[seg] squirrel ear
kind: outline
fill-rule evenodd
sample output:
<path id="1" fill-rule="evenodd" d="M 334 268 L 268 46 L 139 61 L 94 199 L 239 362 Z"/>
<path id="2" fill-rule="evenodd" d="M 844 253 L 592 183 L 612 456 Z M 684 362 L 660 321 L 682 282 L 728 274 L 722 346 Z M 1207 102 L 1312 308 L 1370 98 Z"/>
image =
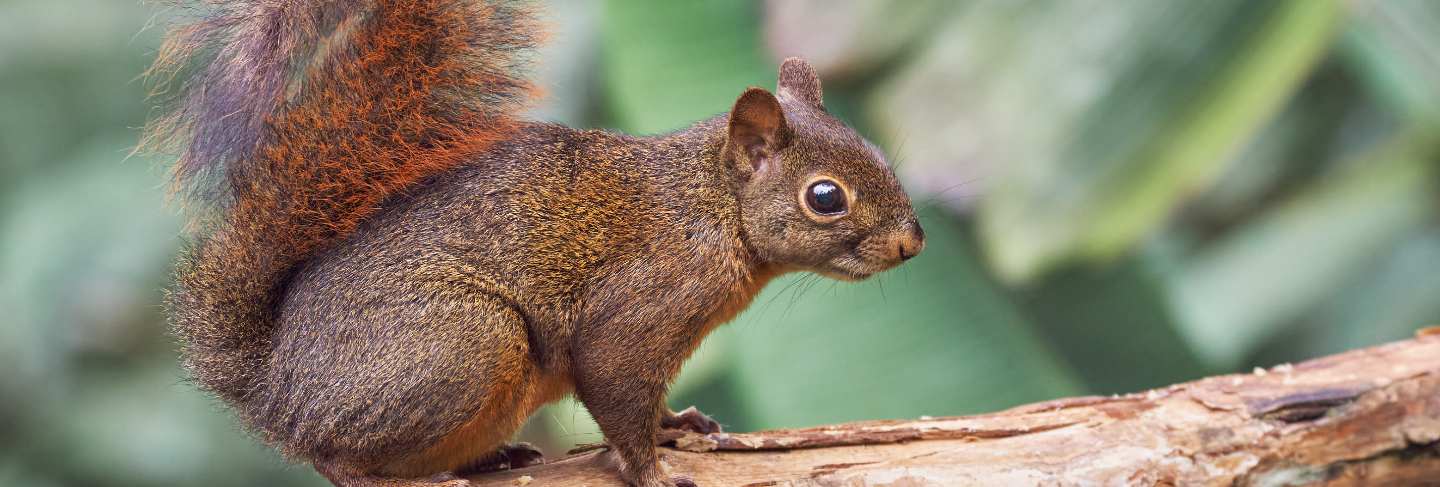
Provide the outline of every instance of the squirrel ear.
<path id="1" fill-rule="evenodd" d="M 822 88 L 818 76 L 812 67 L 803 59 L 796 57 L 791 57 L 784 60 L 779 71 L 778 93 L 782 98 L 806 103 L 823 110 Z"/>
<path id="2" fill-rule="evenodd" d="M 759 171 L 773 160 L 773 156 L 788 144 L 790 135 L 781 105 L 774 95 L 764 89 L 752 87 L 742 94 L 736 102 L 730 114 L 726 147 L 727 154 L 738 164 L 744 163 L 745 172 Z"/>

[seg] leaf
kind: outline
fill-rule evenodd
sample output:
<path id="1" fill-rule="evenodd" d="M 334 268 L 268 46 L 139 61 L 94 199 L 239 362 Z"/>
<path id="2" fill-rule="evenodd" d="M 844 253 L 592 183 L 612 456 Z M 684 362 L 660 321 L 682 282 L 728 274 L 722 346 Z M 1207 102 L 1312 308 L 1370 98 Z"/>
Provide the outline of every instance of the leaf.
<path id="1" fill-rule="evenodd" d="M 1341 297 L 1320 308 L 1316 315 L 1321 335 L 1327 338 L 1319 343 L 1325 348 L 1312 350 L 1314 356 L 1411 337 L 1417 329 L 1428 326 L 1440 325 L 1440 294 L 1440 230 L 1433 225 L 1399 243 L 1394 251 L 1382 257 L 1371 274 L 1340 290 Z"/>
<path id="2" fill-rule="evenodd" d="M 1433 50 L 1440 41 L 1440 32 L 1433 27 L 1440 21 L 1440 6 L 1428 1 L 1398 1 L 1376 2 L 1360 10 L 1342 38 L 1340 53 L 1347 64 L 1354 67 L 1392 113 L 1399 114 L 1410 120 L 1433 125 L 1440 122 L 1440 59 Z"/>
<path id="3" fill-rule="evenodd" d="M 1398 243 L 1393 251 L 1376 256 L 1376 264 L 1361 271 L 1344 285 L 1333 289 L 1320 305 L 1314 307 L 1298 325 L 1289 328 L 1267 343 L 1252 362 L 1275 363 L 1295 362 L 1307 358 L 1408 338 L 1421 328 L 1440 324 L 1440 287 L 1440 230 L 1431 225 Z"/>
<path id="4" fill-rule="evenodd" d="M 1233 368 L 1257 346 L 1280 331 L 1281 327 L 1296 319 L 1365 270 L 1396 241 L 1434 216 L 1434 167 L 1427 162 L 1434 154 L 1435 143 L 1425 136 L 1408 133 L 1359 158 L 1344 171 L 1339 171 L 1269 210 L 1251 222 L 1201 250 L 1172 275 L 1171 300 L 1187 336 L 1203 358 L 1216 367 Z"/>
<path id="5" fill-rule="evenodd" d="M 979 180 L 984 196 L 978 208 L 983 251 L 1000 276 L 1010 282 L 1026 281 L 1065 261 L 1112 259 L 1154 229 L 1193 193 L 1211 184 L 1229 158 L 1277 112 L 1325 52 L 1345 9 L 1339 2 L 1132 2 L 1100 8 L 1080 2 L 998 2 L 973 5 L 948 23 L 937 42 L 882 88 L 874 100 L 881 126 L 912 148 L 903 175 L 929 193 L 945 193 L 949 187 Z"/>
<path id="6" fill-rule="evenodd" d="M 51 181 L 46 184 L 27 184 L 15 193 L 0 195 L 0 269 L 5 269 L 6 279 L 0 281 L 0 309 L 6 309 L 5 326 L 0 328 L 0 365 L 10 372 L 0 383 L 0 390 L 11 382 L 39 387 L 64 387 L 65 371 L 78 352 L 123 353 L 164 329 L 155 320 L 161 285 L 178 242 L 179 218 L 164 208 L 163 176 L 143 160 L 120 161 L 126 152 L 116 149 L 129 139 L 104 137 L 83 145 L 74 156 L 57 161 L 40 176 Z"/>
<path id="7" fill-rule="evenodd" d="M 1215 184 L 1189 202 L 1169 230 L 1174 232 L 1198 234 L 1199 239 L 1234 225 L 1254 212 L 1321 177 L 1340 162 L 1393 136 L 1393 118 L 1378 110 L 1362 85 L 1337 63 L 1327 63 L 1287 105 L 1280 115 L 1259 132 L 1238 156 L 1230 159 Z"/>
<path id="8" fill-rule="evenodd" d="M 1205 92 L 1167 131 L 1152 141 L 1154 148 L 1140 152 L 1134 172 L 1128 170 L 1100 201 L 1081 238 L 1081 252 L 1091 257 L 1108 258 L 1122 252 L 1162 222 L 1194 189 L 1205 187 L 1219 175 L 1226 161 L 1278 112 L 1324 54 L 1340 22 L 1343 6 L 1336 2 L 1280 1 L 1251 39 L 1239 45 L 1235 55 L 1206 87 Z"/>
<path id="9" fill-rule="evenodd" d="M 543 95 L 523 118 L 559 123 L 575 127 L 585 126 L 599 96 L 599 14 L 602 4 L 589 0 L 549 0 L 540 12 L 548 26 L 549 36 L 532 58 L 537 68 L 532 79 L 541 89 Z"/>
<path id="10" fill-rule="evenodd" d="M 38 404 L 36 417 L 20 434 L 30 440 L 24 449 L 34 455 L 32 462 L 59 477 L 70 480 L 67 485 L 204 486 L 242 486 L 329 485 L 311 469 L 287 466 L 276 451 L 241 433 L 231 414 L 221 414 L 213 398 L 177 380 L 182 374 L 174 357 L 153 354 L 142 361 L 131 361 L 124 367 L 94 367 L 70 376 L 77 384 L 61 401 Z"/>
<path id="11" fill-rule="evenodd" d="M 1125 259 L 1106 267 L 1072 266 L 1051 274 L 1036 285 L 1015 293 L 1024 312 L 1039 332 L 1087 384 L 1090 391 L 1100 394 L 1130 393 L 1194 379 L 1212 373 L 1192 350 L 1170 309 L 1164 281 L 1154 262 L 1142 255 Z"/>
<path id="12" fill-rule="evenodd" d="M 770 49 L 780 57 L 798 56 L 804 58 L 824 77 L 853 79 L 863 77 L 883 68 L 887 62 L 902 56 L 904 50 L 927 37 L 949 12 L 960 4 L 938 0 L 918 0 L 902 2 L 877 2 L 865 0 L 786 0 L 765 2 L 765 33 Z"/>
<path id="13" fill-rule="evenodd" d="M 678 2 L 640 2 L 613 0 L 605 3 L 602 31 L 604 80 L 610 109 L 619 127 L 631 133 L 656 133 L 676 130 L 699 120 L 728 111 L 747 85 L 773 88 L 777 76 L 774 63 L 768 60 L 761 46 L 755 5 L 748 2 L 709 0 Z"/>

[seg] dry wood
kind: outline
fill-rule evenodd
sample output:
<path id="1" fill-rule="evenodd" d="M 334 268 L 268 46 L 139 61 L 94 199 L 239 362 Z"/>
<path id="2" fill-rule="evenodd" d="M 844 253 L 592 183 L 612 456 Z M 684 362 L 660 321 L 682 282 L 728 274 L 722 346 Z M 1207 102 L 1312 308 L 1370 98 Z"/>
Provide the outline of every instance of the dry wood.
<path id="1" fill-rule="evenodd" d="M 687 474 L 703 487 L 762 486 L 1113 485 L 1440 485 L 1440 334 L 1431 329 L 1410 340 L 1245 374 L 1214 377 L 1131 395 L 1062 399 L 979 416 L 851 423 L 813 428 L 759 432 L 679 435 L 661 453 L 675 472 Z M 605 452 L 591 451 L 540 466 L 474 477 L 480 486 L 619 486 Z"/>

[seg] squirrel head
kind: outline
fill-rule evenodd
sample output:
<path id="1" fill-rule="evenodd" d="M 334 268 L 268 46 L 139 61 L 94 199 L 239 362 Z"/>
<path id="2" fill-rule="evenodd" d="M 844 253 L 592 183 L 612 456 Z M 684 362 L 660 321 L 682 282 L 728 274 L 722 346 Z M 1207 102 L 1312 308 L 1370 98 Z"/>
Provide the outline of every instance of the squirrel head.
<path id="1" fill-rule="evenodd" d="M 825 110 L 819 78 L 806 61 L 789 57 L 780 68 L 777 95 L 760 88 L 750 88 L 737 99 L 729 117 L 724 156 L 738 175 L 737 193 L 746 240 L 764 262 L 794 269 L 808 270 L 839 279 L 858 280 L 890 268 L 918 254 L 924 246 L 924 234 L 905 193 L 880 150 Z"/>

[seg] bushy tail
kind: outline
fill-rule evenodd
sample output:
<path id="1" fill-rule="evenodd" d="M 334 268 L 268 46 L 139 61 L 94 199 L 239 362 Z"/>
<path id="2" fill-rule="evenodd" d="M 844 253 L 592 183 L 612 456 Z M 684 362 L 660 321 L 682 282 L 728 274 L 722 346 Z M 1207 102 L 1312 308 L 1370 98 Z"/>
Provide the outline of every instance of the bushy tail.
<path id="1" fill-rule="evenodd" d="M 517 114 L 534 90 L 520 73 L 539 32 L 525 6 L 498 0 L 197 0 L 199 5 L 178 7 L 193 14 L 194 21 L 172 30 L 151 73 L 159 96 L 170 97 L 171 110 L 151 124 L 142 147 L 177 151 L 176 181 L 214 217 L 199 220 L 199 237 L 178 265 L 176 286 L 167 303 L 187 368 L 202 387 L 239 406 L 263 385 L 279 291 L 294 267 L 348 234 L 386 198 L 429 176 L 453 167 L 513 132 Z"/>

